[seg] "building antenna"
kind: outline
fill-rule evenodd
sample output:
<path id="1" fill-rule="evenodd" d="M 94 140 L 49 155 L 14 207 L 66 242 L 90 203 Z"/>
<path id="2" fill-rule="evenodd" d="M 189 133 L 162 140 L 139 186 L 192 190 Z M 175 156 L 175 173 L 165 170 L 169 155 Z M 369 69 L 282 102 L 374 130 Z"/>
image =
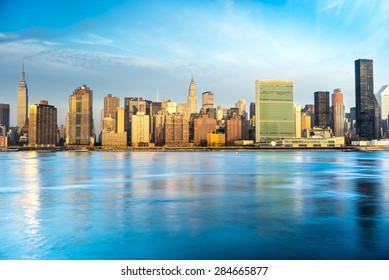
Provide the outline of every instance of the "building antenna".
<path id="1" fill-rule="evenodd" d="M 157 94 L 156 98 L 157 96 L 156 101 L 159 102 L 159 96 L 158 98 L 159 93 L 159 89 L 157 87 Z"/>

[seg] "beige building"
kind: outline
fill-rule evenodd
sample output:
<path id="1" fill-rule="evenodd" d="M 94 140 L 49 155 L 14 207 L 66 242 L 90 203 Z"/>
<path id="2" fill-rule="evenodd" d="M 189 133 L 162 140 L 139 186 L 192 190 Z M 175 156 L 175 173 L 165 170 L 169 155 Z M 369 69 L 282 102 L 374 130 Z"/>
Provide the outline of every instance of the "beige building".
<path id="1" fill-rule="evenodd" d="M 206 145 L 207 143 L 207 134 L 210 133 L 215 133 L 217 127 L 216 124 L 216 119 L 211 118 L 207 115 L 200 115 L 202 116 L 197 116 L 194 120 L 194 144 L 197 145 Z"/>
<path id="2" fill-rule="evenodd" d="M 19 83 L 17 98 L 17 127 L 23 128 L 22 127 L 27 123 L 28 113 L 28 90 L 27 85 L 25 79 L 24 65 L 23 64 L 23 68 L 21 80 Z"/>
<path id="3" fill-rule="evenodd" d="M 30 105 L 29 110 L 29 146 L 55 146 L 57 143 L 57 110 L 53 105 L 48 105 L 48 101 L 41 101 L 40 104 L 36 104 Z"/>
<path id="4" fill-rule="evenodd" d="M 68 133 L 67 138 L 67 145 L 89 145 L 93 136 L 93 91 L 85 85 L 77 88 L 70 97 L 69 100 L 68 126 L 67 129 Z"/>
<path id="5" fill-rule="evenodd" d="M 236 100 L 235 104 L 235 108 L 238 108 L 239 112 L 239 116 L 240 115 L 244 117 L 247 118 L 246 105 L 246 103 L 244 99 L 239 99 L 237 100 Z"/>
<path id="6" fill-rule="evenodd" d="M 194 82 L 193 75 L 192 76 L 189 88 L 188 97 L 188 105 L 190 113 L 190 114 L 197 113 L 198 113 L 198 103 L 197 99 L 196 90 Z"/>
<path id="7" fill-rule="evenodd" d="M 189 118 L 186 116 L 178 113 L 171 115 L 164 115 L 166 116 L 164 133 L 165 137 L 165 145 L 172 146 L 185 146 L 189 144 Z"/>
<path id="8" fill-rule="evenodd" d="M 144 112 L 137 112 L 137 114 L 132 116 L 131 126 L 132 138 L 132 146 L 148 146 L 150 142 L 150 130 L 149 126 L 150 122 L 150 116 L 145 114 Z"/>
<path id="9" fill-rule="evenodd" d="M 105 128 L 106 129 L 102 131 L 102 146 L 127 146 L 127 133 L 124 129 L 124 109 L 120 107 L 117 107 L 116 112 L 117 117 L 117 121 L 116 121 L 108 116 L 108 117 L 104 118 Z"/>
<path id="10" fill-rule="evenodd" d="M 297 138 L 301 138 L 301 106 L 294 104 L 294 127 L 295 137 Z"/>
<path id="11" fill-rule="evenodd" d="M 210 91 L 207 91 L 202 93 L 202 109 L 205 113 L 207 110 L 208 109 L 213 109 L 214 107 L 214 93 Z"/>

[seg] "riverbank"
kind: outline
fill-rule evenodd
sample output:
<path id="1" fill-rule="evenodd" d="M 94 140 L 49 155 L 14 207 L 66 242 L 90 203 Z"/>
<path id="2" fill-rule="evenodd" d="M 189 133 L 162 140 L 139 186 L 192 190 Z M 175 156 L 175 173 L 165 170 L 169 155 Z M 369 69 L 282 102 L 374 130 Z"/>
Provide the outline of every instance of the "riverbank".
<path id="1" fill-rule="evenodd" d="M 67 151 L 86 152 L 99 151 L 108 152 L 123 151 L 146 152 L 203 152 L 232 151 L 236 152 L 255 151 L 328 151 L 355 152 L 360 151 L 364 152 L 379 151 L 389 151 L 389 147 L 343 146 L 345 147 L 300 147 L 296 148 L 288 147 L 267 147 L 245 146 L 236 146 L 214 147 L 142 147 L 124 146 L 110 147 L 96 146 L 92 147 L 88 146 L 67 146 L 45 147 L 30 147 L 15 146 L 0 150 L 0 152 L 34 151 L 41 152 L 54 152 Z"/>

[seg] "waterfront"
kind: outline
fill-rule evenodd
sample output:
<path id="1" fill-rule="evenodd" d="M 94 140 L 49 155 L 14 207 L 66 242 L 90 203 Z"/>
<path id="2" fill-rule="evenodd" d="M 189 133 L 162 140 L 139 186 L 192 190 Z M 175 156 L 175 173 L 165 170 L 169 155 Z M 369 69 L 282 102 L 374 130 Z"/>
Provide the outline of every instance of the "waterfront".
<path id="1" fill-rule="evenodd" d="M 389 232 L 389 152 L 355 152 L 345 153 L 333 151 L 314 152 L 310 151 L 280 152 L 137 152 L 28 152 L 0 153 L 0 232 L 0 259 L 389 259 L 389 245 L 386 239 Z"/>

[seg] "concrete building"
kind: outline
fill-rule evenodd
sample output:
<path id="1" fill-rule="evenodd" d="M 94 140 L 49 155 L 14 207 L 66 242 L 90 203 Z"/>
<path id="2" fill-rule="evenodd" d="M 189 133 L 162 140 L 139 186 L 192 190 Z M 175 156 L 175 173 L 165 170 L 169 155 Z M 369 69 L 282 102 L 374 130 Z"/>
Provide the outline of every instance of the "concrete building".
<path id="1" fill-rule="evenodd" d="M 145 114 L 144 112 L 137 112 L 137 114 L 136 115 L 132 115 L 131 128 L 132 126 L 131 132 L 132 136 L 131 141 L 132 146 L 148 146 L 150 142 L 150 130 L 149 126 L 150 122 L 150 116 Z"/>
<path id="2" fill-rule="evenodd" d="M 376 95 L 376 98 L 381 110 L 381 126 L 383 131 L 383 135 L 385 138 L 389 138 L 389 125 L 388 121 L 389 117 L 389 85 L 383 85 Z"/>
<path id="3" fill-rule="evenodd" d="M 225 131 L 226 137 L 226 145 L 234 145 L 234 142 L 238 140 L 247 140 L 248 138 L 249 127 L 248 122 L 243 116 L 239 115 L 235 115 L 235 116 L 231 118 L 226 120 L 226 127 Z"/>
<path id="4" fill-rule="evenodd" d="M 111 121 L 111 125 L 115 124 L 116 125 L 115 129 L 109 129 L 110 127 L 108 124 L 104 127 L 106 128 L 102 133 L 102 146 L 127 146 L 127 133 L 124 129 L 124 109 L 120 107 L 118 107 L 116 111 L 117 111 L 116 116 L 117 114 L 117 121 L 116 121 L 111 118 L 111 120 L 110 121 L 109 116 L 106 117 L 108 122 Z"/>
<path id="5" fill-rule="evenodd" d="M 11 105 L 7 104 L 0 103 L 0 126 L 4 126 L 6 130 L 7 132 L 10 126 L 10 106 Z"/>
<path id="6" fill-rule="evenodd" d="M 305 112 L 301 114 L 301 130 L 303 135 L 301 136 L 305 137 L 309 137 L 309 132 L 311 128 L 311 116 Z"/>
<path id="7" fill-rule="evenodd" d="M 204 110 L 204 112 L 207 112 L 207 109 L 211 109 L 215 108 L 214 105 L 214 93 L 211 91 L 207 91 L 202 93 L 202 110 Z"/>
<path id="8" fill-rule="evenodd" d="M 69 104 L 68 121 L 67 128 L 68 134 L 66 143 L 69 145 L 88 145 L 92 142 L 94 126 L 93 125 L 93 92 L 90 88 L 85 85 L 77 88 L 69 98 Z"/>
<path id="9" fill-rule="evenodd" d="M 48 105 L 48 102 L 41 100 L 40 104 L 36 104 L 30 105 L 29 110 L 29 146 L 55 146 L 57 143 L 57 108 L 51 105 Z"/>
<path id="10" fill-rule="evenodd" d="M 299 138 L 301 138 L 301 131 L 302 133 L 301 124 L 301 106 L 297 105 L 299 104 L 294 104 L 294 137 Z"/>
<path id="11" fill-rule="evenodd" d="M 221 147 L 225 146 L 226 142 L 226 139 L 225 134 L 217 133 L 208 133 L 207 136 L 207 146 L 212 147 Z"/>
<path id="12" fill-rule="evenodd" d="M 355 69 L 356 111 L 356 131 L 357 137 L 361 140 L 367 140 L 380 139 L 381 125 L 380 107 L 374 94 L 373 67 L 373 60 L 365 59 L 360 59 L 355 61 Z"/>
<path id="13" fill-rule="evenodd" d="M 255 117 L 256 141 L 257 143 L 264 142 L 269 142 L 275 139 L 286 138 L 292 138 L 294 135 L 294 124 L 293 101 L 293 81 L 283 80 L 256 80 L 256 102 L 255 106 L 256 110 Z"/>
<path id="14" fill-rule="evenodd" d="M 243 99 L 239 99 L 235 101 L 235 108 L 238 108 L 239 115 L 243 116 L 246 120 L 247 118 L 246 101 Z"/>
<path id="15" fill-rule="evenodd" d="M 161 146 L 165 145 L 165 124 L 168 113 L 167 111 L 160 110 L 154 117 L 154 142 L 156 146 Z"/>
<path id="16" fill-rule="evenodd" d="M 342 89 L 334 89 L 332 96 L 332 110 L 333 118 L 332 116 L 333 128 L 333 132 L 335 137 L 343 137 L 344 135 L 345 110 L 344 104 L 343 101 L 343 94 L 341 90 Z"/>
<path id="17" fill-rule="evenodd" d="M 28 115 L 28 90 L 27 85 L 25 80 L 24 63 L 23 66 L 21 81 L 19 83 L 17 98 L 17 127 L 22 128 L 24 127 L 28 120 L 27 121 Z"/>
<path id="18" fill-rule="evenodd" d="M 194 144 L 197 145 L 201 145 L 203 146 L 207 144 L 207 134 L 210 133 L 215 133 L 217 128 L 215 119 L 211 118 L 210 119 L 208 115 L 200 115 L 195 117 L 194 120 Z"/>
<path id="19" fill-rule="evenodd" d="M 115 120 L 116 123 L 117 117 L 117 108 L 120 107 L 120 98 L 118 97 L 114 97 L 110 92 L 108 95 L 104 97 L 104 113 L 103 117 L 107 117 L 108 115 L 112 116 L 110 117 Z"/>
<path id="20" fill-rule="evenodd" d="M 198 113 L 198 103 L 197 98 L 195 85 L 193 77 L 193 74 L 192 76 L 188 93 L 188 105 L 190 112 L 190 114 L 197 113 Z"/>
<path id="21" fill-rule="evenodd" d="M 189 120 L 188 116 L 179 113 L 175 113 L 171 115 L 165 115 L 164 129 L 165 141 L 165 145 L 172 146 L 187 146 L 189 143 Z"/>
<path id="22" fill-rule="evenodd" d="M 325 129 L 330 126 L 330 111 L 329 92 L 327 91 L 316 91 L 318 92 L 314 92 L 314 108 L 315 126 Z"/>

